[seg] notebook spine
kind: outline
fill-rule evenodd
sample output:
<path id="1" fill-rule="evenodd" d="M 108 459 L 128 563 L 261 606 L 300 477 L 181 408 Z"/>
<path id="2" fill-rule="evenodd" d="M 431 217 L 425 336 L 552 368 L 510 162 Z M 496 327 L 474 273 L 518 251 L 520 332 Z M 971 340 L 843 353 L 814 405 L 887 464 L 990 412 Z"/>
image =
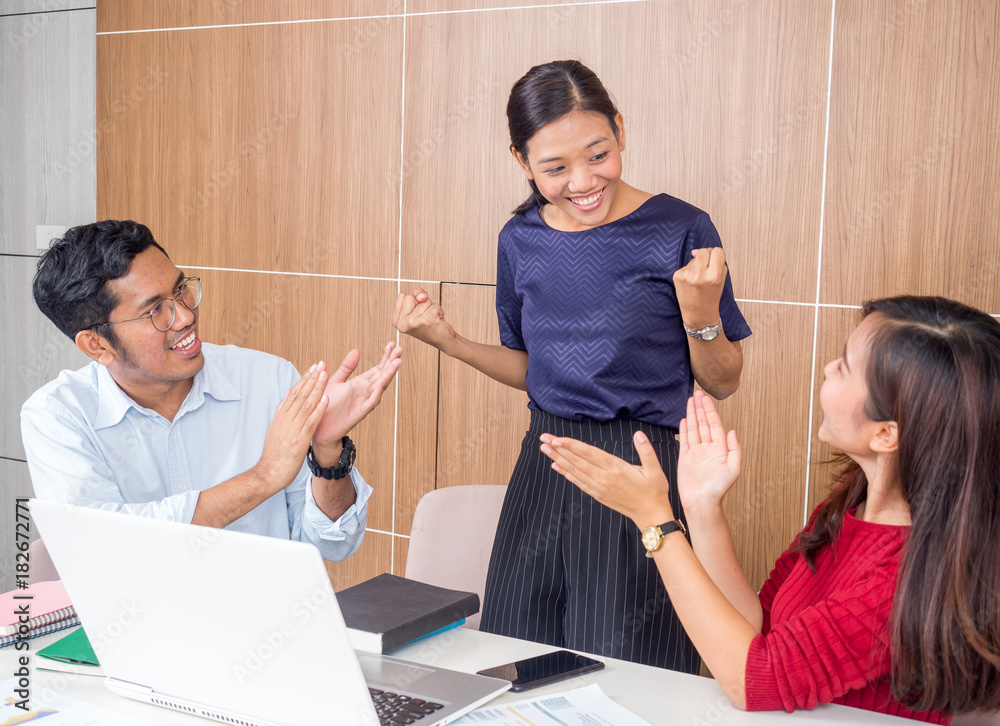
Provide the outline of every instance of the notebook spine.
<path id="1" fill-rule="evenodd" d="M 30 619 L 26 623 L 29 629 L 62 620 L 75 615 L 75 608 L 71 605 Z M 20 626 L 18 623 L 12 623 L 0 629 L 0 636 L 6 636 L 16 634 Z"/>
<path id="2" fill-rule="evenodd" d="M 32 628 L 26 633 L 22 635 L 16 634 L 4 636 L 0 637 L 0 648 L 10 645 L 20 640 L 30 639 L 67 628 L 73 627 L 80 624 L 79 616 L 74 615 L 57 621 L 51 622 Z"/>

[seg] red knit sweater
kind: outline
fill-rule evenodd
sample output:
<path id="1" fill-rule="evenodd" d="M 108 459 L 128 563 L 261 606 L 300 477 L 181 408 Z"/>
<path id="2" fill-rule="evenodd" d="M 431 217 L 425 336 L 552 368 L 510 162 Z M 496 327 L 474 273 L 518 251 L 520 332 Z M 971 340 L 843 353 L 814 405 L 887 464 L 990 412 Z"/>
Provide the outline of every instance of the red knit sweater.
<path id="1" fill-rule="evenodd" d="M 747 710 L 810 709 L 821 703 L 835 703 L 935 723 L 950 724 L 950 716 L 939 712 L 916 712 L 891 697 L 890 685 L 889 624 L 898 570 L 908 527 L 873 524 L 855 518 L 852 511 L 845 516 L 838 539 L 817 554 L 814 574 L 799 553 L 786 550 L 779 559 L 759 595 L 764 615 L 762 633 L 754 638 L 748 654 L 745 681 Z"/>

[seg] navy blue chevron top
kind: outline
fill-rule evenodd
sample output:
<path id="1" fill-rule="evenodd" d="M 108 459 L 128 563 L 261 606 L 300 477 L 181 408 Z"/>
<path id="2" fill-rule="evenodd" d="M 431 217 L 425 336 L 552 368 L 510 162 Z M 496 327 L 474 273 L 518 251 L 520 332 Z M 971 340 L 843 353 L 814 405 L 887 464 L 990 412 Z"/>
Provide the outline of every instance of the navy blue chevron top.
<path id="1" fill-rule="evenodd" d="M 501 341 L 506 347 L 529 351 L 529 364 L 526 381 L 530 407 L 573 420 L 630 418 L 675 428 L 684 416 L 686 401 L 694 389 L 686 337 L 672 279 L 674 272 L 690 260 L 692 249 L 722 246 L 710 216 L 688 203 L 660 193 L 620 220 L 588 230 L 567 233 L 550 228 L 541 218 L 537 208 L 509 220 L 499 235 L 496 299 Z M 728 273 L 719 309 L 726 337 L 736 342 L 752 334 L 733 297 L 732 285 Z"/>

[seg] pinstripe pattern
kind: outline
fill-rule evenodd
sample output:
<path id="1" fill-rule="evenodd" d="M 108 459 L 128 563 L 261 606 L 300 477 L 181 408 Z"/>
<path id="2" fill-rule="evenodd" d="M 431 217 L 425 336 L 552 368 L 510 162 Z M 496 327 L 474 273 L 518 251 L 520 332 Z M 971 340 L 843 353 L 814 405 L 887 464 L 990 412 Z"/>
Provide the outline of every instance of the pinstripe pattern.
<path id="1" fill-rule="evenodd" d="M 549 460 L 539 451 L 539 435 L 544 432 L 581 439 L 633 463 L 639 463 L 630 439 L 636 430 L 645 431 L 672 481 L 677 465 L 676 430 L 631 420 L 576 422 L 533 409 L 501 513 L 488 574 L 480 630 L 691 673 L 698 673 L 700 660 L 677 619 L 652 559 L 646 558 L 634 523 L 594 500 L 551 469 Z M 679 500 L 671 491 L 671 503 L 678 516 L 682 516 Z"/>

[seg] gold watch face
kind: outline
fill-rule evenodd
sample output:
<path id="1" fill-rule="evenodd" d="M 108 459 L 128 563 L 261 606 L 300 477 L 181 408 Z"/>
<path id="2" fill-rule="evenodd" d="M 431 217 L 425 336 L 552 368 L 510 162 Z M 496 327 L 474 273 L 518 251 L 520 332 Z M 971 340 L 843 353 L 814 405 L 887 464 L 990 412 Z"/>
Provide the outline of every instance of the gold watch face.
<path id="1" fill-rule="evenodd" d="M 648 552 L 653 552 L 658 548 L 661 537 L 658 526 L 649 526 L 643 530 L 642 538 L 642 542 Z"/>

